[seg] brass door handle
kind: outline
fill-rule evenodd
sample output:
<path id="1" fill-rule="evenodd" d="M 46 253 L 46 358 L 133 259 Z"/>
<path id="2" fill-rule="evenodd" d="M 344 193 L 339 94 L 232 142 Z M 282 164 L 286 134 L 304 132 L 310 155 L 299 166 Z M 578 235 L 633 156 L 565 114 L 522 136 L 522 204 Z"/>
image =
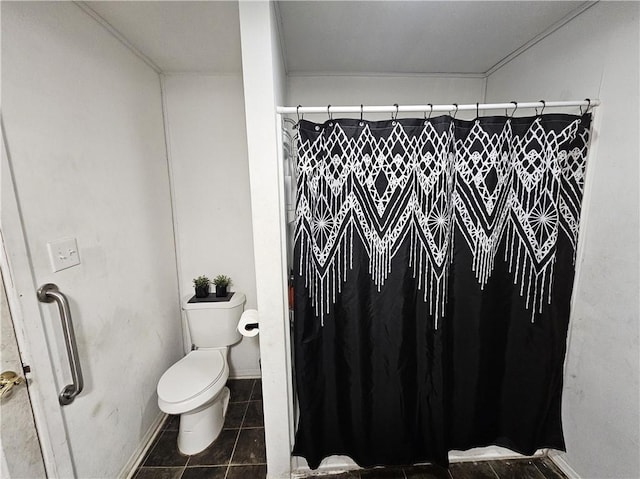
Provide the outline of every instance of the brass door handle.
<path id="1" fill-rule="evenodd" d="M 2 398 L 10 392 L 14 386 L 21 384 L 24 380 L 24 378 L 19 376 L 13 371 L 5 371 L 0 374 L 0 399 Z"/>

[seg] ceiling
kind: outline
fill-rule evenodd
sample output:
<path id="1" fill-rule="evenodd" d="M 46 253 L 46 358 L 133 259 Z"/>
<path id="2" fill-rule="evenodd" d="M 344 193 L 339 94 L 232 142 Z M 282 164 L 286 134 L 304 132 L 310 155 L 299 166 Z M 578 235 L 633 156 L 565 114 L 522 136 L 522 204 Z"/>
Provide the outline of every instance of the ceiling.
<path id="1" fill-rule="evenodd" d="M 485 73 L 506 57 L 576 11 L 582 10 L 586 2 L 573 1 L 316 1 L 279 1 L 276 8 L 286 68 L 289 74 L 420 73 Z M 100 1 L 84 3 L 164 72 L 202 72 L 222 74 L 241 72 L 240 32 L 237 3 L 232 1 Z"/>
<path id="2" fill-rule="evenodd" d="M 163 72 L 182 72 L 241 73 L 240 33 L 237 2 L 222 1 L 92 1 L 83 4 L 96 13 Z"/>

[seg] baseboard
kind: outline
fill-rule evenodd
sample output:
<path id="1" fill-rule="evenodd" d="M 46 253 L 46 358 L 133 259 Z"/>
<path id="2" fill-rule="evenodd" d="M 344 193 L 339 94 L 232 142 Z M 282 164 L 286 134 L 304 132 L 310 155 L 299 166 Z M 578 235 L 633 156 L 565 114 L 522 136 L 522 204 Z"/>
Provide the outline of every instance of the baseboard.
<path id="1" fill-rule="evenodd" d="M 168 416 L 164 413 L 160 412 L 157 416 L 140 442 L 140 444 L 122 469 L 118 477 L 122 479 L 131 479 L 134 475 L 139 465 L 142 461 L 157 435 L 160 431 L 165 419 Z"/>
<path id="2" fill-rule="evenodd" d="M 258 367 L 254 369 L 248 369 L 236 370 L 230 373 L 229 379 L 253 379 L 261 377 L 261 371 Z"/>
<path id="3" fill-rule="evenodd" d="M 554 451 L 549 451 L 548 456 L 555 465 L 570 479 L 581 479 L 581 477 L 568 463 L 564 457 L 565 453 Z"/>

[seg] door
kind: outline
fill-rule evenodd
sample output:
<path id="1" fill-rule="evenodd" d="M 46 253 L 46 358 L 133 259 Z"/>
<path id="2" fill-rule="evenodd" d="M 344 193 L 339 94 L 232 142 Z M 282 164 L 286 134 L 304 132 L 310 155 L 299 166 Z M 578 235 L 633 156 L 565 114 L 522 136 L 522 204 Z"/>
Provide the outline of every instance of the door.
<path id="1" fill-rule="evenodd" d="M 0 269 L 2 276 L 2 287 L 0 293 L 2 304 L 2 346 L 0 350 L 1 372 L 7 370 L 22 373 L 22 360 L 30 365 L 31 371 L 28 375 L 28 389 L 24 384 L 16 387 L 11 396 L 0 400 L 2 417 L 0 424 L 1 477 L 26 477 L 30 478 L 51 477 L 63 479 L 76 477 L 74 471 L 61 408 L 58 402 L 58 386 L 55 381 L 54 367 L 51 361 L 36 293 L 37 288 L 33 277 L 30 256 L 26 243 L 9 159 L 10 155 L 5 139 L 4 123 L 0 112 L 0 205 Z M 33 476 L 18 475 L 16 464 L 25 459 L 13 449 L 20 450 L 19 442 L 27 429 L 35 433 L 34 420 L 37 427 L 36 443 L 40 456 L 39 463 L 44 463 L 45 473 Z M 22 413 L 16 412 L 16 416 L 23 420 L 9 419 L 15 408 L 24 408 Z M 25 419 L 31 422 L 31 427 L 20 426 Z M 19 437 L 14 437 L 15 428 L 20 428 Z M 11 366 L 5 366 L 5 361 L 12 361 Z"/>
<path id="2" fill-rule="evenodd" d="M 32 412 L 31 400 L 29 395 L 28 382 L 23 380 L 21 384 L 14 386 L 0 400 L 0 416 L 2 420 L 0 424 L 0 439 L 2 459 L 0 466 L 0 476 L 7 479 L 28 478 L 42 478 L 46 477 L 43 458 Z M 0 290 L 0 309 L 1 319 L 0 342 L 0 372 L 13 371 L 20 377 L 24 377 L 23 368 L 7 298 L 4 282 L 2 279 Z"/>

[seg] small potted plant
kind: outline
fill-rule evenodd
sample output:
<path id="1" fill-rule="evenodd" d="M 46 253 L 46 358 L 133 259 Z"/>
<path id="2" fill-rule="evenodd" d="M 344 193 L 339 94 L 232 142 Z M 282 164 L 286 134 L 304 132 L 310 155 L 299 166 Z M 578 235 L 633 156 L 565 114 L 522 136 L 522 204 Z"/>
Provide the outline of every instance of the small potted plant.
<path id="1" fill-rule="evenodd" d="M 231 278 L 225 275 L 219 275 L 214 278 L 213 282 L 216 287 L 216 297 L 223 297 L 227 296 L 227 289 L 231 284 Z"/>
<path id="2" fill-rule="evenodd" d="M 206 298 L 209 294 L 209 287 L 212 281 L 207 277 L 202 275 L 192 280 L 195 288 L 195 296 L 198 298 Z"/>

